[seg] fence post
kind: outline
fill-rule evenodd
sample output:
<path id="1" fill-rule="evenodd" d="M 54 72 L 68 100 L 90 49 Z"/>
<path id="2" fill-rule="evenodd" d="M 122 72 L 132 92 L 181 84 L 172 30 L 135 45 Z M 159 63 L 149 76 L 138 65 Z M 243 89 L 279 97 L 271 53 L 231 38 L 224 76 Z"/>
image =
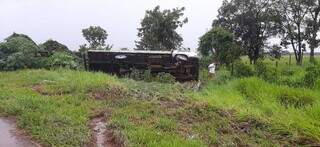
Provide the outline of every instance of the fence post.
<path id="1" fill-rule="evenodd" d="M 84 63 L 85 71 L 88 71 L 87 62 L 86 53 L 83 54 L 83 59 Z"/>
<path id="2" fill-rule="evenodd" d="M 290 52 L 289 63 L 289 67 L 291 67 L 291 60 L 292 56 Z"/>

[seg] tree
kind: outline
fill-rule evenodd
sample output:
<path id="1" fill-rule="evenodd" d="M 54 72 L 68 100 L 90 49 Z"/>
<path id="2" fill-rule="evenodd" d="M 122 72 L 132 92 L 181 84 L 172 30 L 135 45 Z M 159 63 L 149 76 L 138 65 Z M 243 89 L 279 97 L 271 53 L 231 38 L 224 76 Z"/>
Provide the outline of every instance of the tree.
<path id="1" fill-rule="evenodd" d="M 306 32 L 307 28 L 306 27 L 306 17 L 311 6 L 307 4 L 309 0 L 279 0 L 277 5 L 278 7 L 277 11 L 280 17 L 280 19 L 279 23 L 281 27 L 280 31 L 282 36 L 282 42 L 281 44 L 286 47 L 290 45 L 294 52 L 297 65 L 302 65 L 303 57 L 303 53 L 306 49 L 306 45 L 305 42 L 307 37 Z"/>
<path id="2" fill-rule="evenodd" d="M 206 55 L 212 54 L 213 56 L 219 63 L 229 65 L 232 63 L 241 56 L 241 50 L 239 46 L 235 43 L 233 34 L 230 32 L 220 27 L 215 27 L 206 33 L 201 37 L 200 38 L 198 51 L 200 51 L 203 55 L 208 56 Z"/>
<path id="3" fill-rule="evenodd" d="M 217 19 L 213 23 L 213 27 L 219 26 L 231 31 L 234 35 L 236 39 L 240 42 L 242 47 L 246 52 L 249 58 L 251 63 L 256 63 L 259 58 L 263 57 L 263 51 L 266 45 L 266 40 L 271 36 L 276 35 L 276 24 L 272 22 L 274 22 L 276 17 L 273 17 L 276 15 L 273 9 L 273 5 L 272 0 L 235 0 L 227 1 L 229 0 L 224 0 L 222 7 L 219 10 L 219 14 Z"/>
<path id="4" fill-rule="evenodd" d="M 108 35 L 106 31 L 102 28 L 99 26 L 89 26 L 91 27 L 82 30 L 83 35 L 85 39 L 89 42 L 90 46 L 91 49 L 106 50 L 113 48 L 111 47 L 113 46 L 107 45 L 106 47 L 105 43 L 107 39 Z"/>
<path id="5" fill-rule="evenodd" d="M 50 39 L 48 40 L 42 44 L 40 46 L 41 49 L 47 52 L 48 52 L 49 55 L 53 55 L 56 52 L 62 52 L 71 53 L 71 52 L 66 45 L 60 43 L 54 40 Z"/>
<path id="6" fill-rule="evenodd" d="M 138 28 L 138 35 L 141 39 L 138 41 L 136 43 L 137 50 L 175 50 L 181 47 L 183 39 L 176 31 L 176 29 L 183 26 L 188 21 L 187 17 L 181 20 L 179 19 L 184 15 L 183 11 L 186 9 L 184 7 L 180 8 L 176 8 L 171 10 L 165 10 L 161 11 L 159 5 L 152 10 L 147 10 L 144 18 L 141 23 L 141 28 Z"/>
<path id="7" fill-rule="evenodd" d="M 320 29 L 320 0 L 308 0 L 307 3 L 309 10 L 308 8 L 307 23 L 307 30 L 306 28 L 307 36 L 307 40 L 309 44 L 310 50 L 310 62 L 314 63 L 315 62 L 314 51 L 317 47 L 319 47 L 320 40 L 318 38 L 318 33 Z"/>
<path id="8" fill-rule="evenodd" d="M 4 43 L 1 43 L 0 47 L 1 57 L 0 66 L 1 70 L 13 70 L 27 68 L 36 68 L 42 66 L 37 58 L 39 50 L 39 48 L 34 42 L 31 38 L 25 35 L 16 35 L 14 36 L 12 35 L 6 39 Z"/>
<path id="9" fill-rule="evenodd" d="M 271 47 L 268 53 L 269 53 L 270 57 L 276 59 L 280 59 L 281 57 L 282 51 L 282 47 L 277 45 L 275 45 L 271 46 Z"/>
<path id="10" fill-rule="evenodd" d="M 27 39 L 28 41 L 34 43 L 32 44 L 37 45 L 28 35 L 16 33 L 14 31 L 14 33 L 6 38 L 5 41 L 9 42 L 10 40 L 15 38 L 20 37 Z"/>

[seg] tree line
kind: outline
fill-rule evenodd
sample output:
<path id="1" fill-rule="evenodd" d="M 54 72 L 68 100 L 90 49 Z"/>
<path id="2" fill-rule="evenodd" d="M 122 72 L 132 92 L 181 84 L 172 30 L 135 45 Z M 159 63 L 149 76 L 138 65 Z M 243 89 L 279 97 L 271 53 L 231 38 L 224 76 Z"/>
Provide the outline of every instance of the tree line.
<path id="1" fill-rule="evenodd" d="M 211 58 L 216 62 L 223 64 L 229 65 L 244 55 L 248 56 L 252 64 L 254 64 L 268 54 L 276 58 L 280 57 L 282 48 L 290 48 L 293 50 L 297 64 L 301 66 L 307 47 L 310 51 L 310 62 L 315 62 L 314 55 L 315 49 L 319 47 L 319 38 L 318 34 L 320 27 L 320 0 L 224 0 L 222 5 L 219 9 L 219 14 L 213 21 L 211 29 L 199 38 L 199 45 L 197 49 L 202 56 Z M 67 66 L 71 68 L 77 67 L 79 63 L 79 55 L 83 54 L 90 49 L 101 50 L 109 50 L 114 47 L 105 43 L 109 35 L 106 30 L 98 26 L 92 26 L 82 30 L 83 37 L 87 40 L 88 44 L 80 45 L 79 52 L 72 52 L 64 45 L 54 40 L 50 40 L 38 45 L 28 35 L 14 33 L 2 42 L 0 42 L 0 70 L 12 70 L 24 68 L 39 68 L 44 67 Z M 188 22 L 188 18 L 184 16 L 185 7 L 179 8 L 161 10 L 159 6 L 151 10 L 147 10 L 144 17 L 141 22 L 141 27 L 138 28 L 138 34 L 139 40 L 136 41 L 136 50 L 178 50 L 183 48 L 182 43 L 184 38 L 176 31 Z M 268 40 L 272 38 L 277 38 L 281 39 L 281 43 L 272 45 L 268 44 Z"/>
<path id="2" fill-rule="evenodd" d="M 310 51 L 310 62 L 315 63 L 315 51 L 319 46 L 319 38 L 318 34 L 320 27 L 320 0 L 224 0 L 222 5 L 219 10 L 219 14 L 212 24 L 212 30 L 208 32 L 200 38 L 199 49 L 204 55 L 208 55 L 213 48 L 216 51 L 225 50 L 229 51 L 233 47 L 222 45 L 222 44 L 230 42 L 231 38 L 237 46 L 236 48 L 240 47 L 241 53 L 249 57 L 251 63 L 255 63 L 266 55 L 266 52 L 278 57 L 282 49 L 292 49 L 294 53 L 297 65 L 302 65 L 303 58 L 306 51 L 308 48 Z M 271 45 L 266 42 L 272 38 L 276 38 L 282 41 L 280 43 Z M 223 37 L 216 33 L 211 33 L 220 30 L 220 34 L 225 34 Z M 219 37 L 226 40 L 220 40 L 220 43 L 216 42 Z M 221 28 L 227 31 L 228 32 L 221 32 Z M 234 56 L 230 54 L 228 55 L 234 58 L 238 58 Z"/>

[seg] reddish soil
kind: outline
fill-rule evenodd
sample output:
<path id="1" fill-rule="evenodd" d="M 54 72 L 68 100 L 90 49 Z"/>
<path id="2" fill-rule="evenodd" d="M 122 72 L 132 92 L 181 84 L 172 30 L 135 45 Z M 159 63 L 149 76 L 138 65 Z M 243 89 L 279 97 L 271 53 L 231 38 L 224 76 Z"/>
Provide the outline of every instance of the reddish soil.
<path id="1" fill-rule="evenodd" d="M 108 112 L 103 112 L 103 111 L 91 119 L 90 123 L 91 133 L 91 141 L 88 146 L 91 147 L 123 147 L 124 145 L 119 136 L 115 134 L 114 130 L 106 125 L 109 125 L 107 124 L 108 116 L 105 114 Z"/>

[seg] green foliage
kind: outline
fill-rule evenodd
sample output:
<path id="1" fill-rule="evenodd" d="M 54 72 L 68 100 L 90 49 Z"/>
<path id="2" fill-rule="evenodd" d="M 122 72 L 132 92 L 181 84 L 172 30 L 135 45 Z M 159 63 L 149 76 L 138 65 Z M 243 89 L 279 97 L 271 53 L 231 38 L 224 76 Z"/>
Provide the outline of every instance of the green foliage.
<path id="1" fill-rule="evenodd" d="M 279 72 L 276 68 L 269 66 L 266 64 L 260 61 L 261 62 L 257 62 L 255 66 L 256 75 L 261 78 L 265 80 L 265 81 L 272 82 L 277 82 L 277 79 L 278 81 L 280 74 L 279 76 Z"/>
<path id="2" fill-rule="evenodd" d="M 259 58 L 263 57 L 263 50 L 265 46 L 265 41 L 270 37 L 278 33 L 275 28 L 277 25 L 274 21 L 276 14 L 273 9 L 274 4 L 268 0 L 258 0 L 260 1 L 252 0 L 234 0 L 230 1 L 224 0 L 222 5 L 219 10 L 219 14 L 217 19 L 213 22 L 212 27 L 222 27 L 226 29 L 231 31 L 235 36 L 235 40 L 239 41 L 246 54 L 249 58 L 251 63 L 255 63 Z"/>
<path id="3" fill-rule="evenodd" d="M 161 73 L 157 74 L 157 76 L 155 77 L 155 81 L 162 83 L 175 83 L 175 77 L 168 73 Z"/>
<path id="4" fill-rule="evenodd" d="M 225 84 L 232 79 L 233 79 L 233 78 L 230 71 L 229 71 L 225 69 L 220 68 L 219 71 L 218 70 L 215 76 L 215 80 L 214 78 L 215 82 L 217 82 L 219 84 Z"/>
<path id="5" fill-rule="evenodd" d="M 80 63 L 76 62 L 76 58 L 72 55 L 64 52 L 55 52 L 54 54 L 47 59 L 47 66 L 50 68 L 64 68 L 73 69 L 77 69 L 79 68 L 79 64 Z"/>
<path id="6" fill-rule="evenodd" d="M 107 30 L 105 30 L 99 26 L 89 26 L 91 27 L 82 30 L 82 33 L 85 39 L 89 42 L 90 46 L 89 48 L 91 49 L 102 50 L 108 50 L 112 48 L 112 46 L 108 45 L 106 46 L 105 42 L 106 42 L 108 35 L 106 31 Z"/>
<path id="7" fill-rule="evenodd" d="M 183 39 L 176 31 L 176 29 L 183 26 L 188 20 L 186 18 L 181 21 L 180 19 L 184 14 L 183 12 L 186 8 L 177 8 L 170 10 L 165 10 L 161 11 L 159 5 L 152 10 L 147 10 L 144 18 L 141 23 L 141 28 L 138 28 L 138 37 L 141 37 L 140 41 L 137 41 L 137 50 L 174 50 L 179 49 L 182 43 Z"/>
<path id="8" fill-rule="evenodd" d="M 281 57 L 282 50 L 281 46 L 275 45 L 273 45 L 269 51 L 268 53 L 270 57 L 276 59 L 280 59 Z"/>
<path id="9" fill-rule="evenodd" d="M 210 54 L 212 54 L 215 60 L 218 62 L 222 64 L 226 64 L 228 65 L 234 62 L 235 60 L 240 58 L 241 54 L 241 50 L 239 46 L 234 42 L 233 34 L 223 28 L 219 27 L 215 27 L 201 37 L 200 38 L 199 46 L 198 51 L 200 51 L 202 55 L 207 56 Z"/>
<path id="10" fill-rule="evenodd" d="M 5 39 L 6 42 L 10 42 L 10 40 L 15 38 L 20 37 L 25 39 L 29 41 L 29 42 L 33 42 L 31 43 L 35 45 L 37 44 L 27 35 L 23 34 L 19 34 L 14 32 L 14 33 Z"/>
<path id="11" fill-rule="evenodd" d="M 210 64 L 212 64 L 213 60 L 213 56 L 202 56 L 200 60 L 200 64 L 199 62 L 201 68 L 206 69 L 207 69 Z"/>
<path id="12" fill-rule="evenodd" d="M 71 53 L 71 52 L 66 45 L 64 45 L 54 40 L 50 39 L 48 40 L 42 44 L 40 45 L 39 45 L 42 50 L 46 52 L 50 55 L 52 55 L 56 52 L 62 52 Z"/>
<path id="13" fill-rule="evenodd" d="M 304 79 L 305 86 L 309 88 L 315 88 L 317 83 L 317 80 L 320 79 L 320 66 L 310 66 L 312 67 L 308 67 L 306 70 L 306 73 Z"/>
<path id="14" fill-rule="evenodd" d="M 13 35 L 6 39 L 6 42 L 0 44 L 0 54 L 1 56 L 0 61 L 1 59 L 0 66 L 1 70 L 14 70 L 28 68 L 34 68 L 41 67 L 39 60 L 37 57 L 38 56 L 39 48 L 29 37 L 18 35 Z"/>
<path id="15" fill-rule="evenodd" d="M 309 93 L 305 90 L 287 89 L 281 91 L 278 97 L 280 104 L 286 107 L 286 108 L 291 107 L 298 108 L 302 108 L 304 107 L 313 105 L 317 99 L 317 97 L 316 96 Z"/>
<path id="16" fill-rule="evenodd" d="M 253 70 L 252 66 L 245 64 L 241 62 L 236 62 L 234 65 L 234 76 L 239 77 L 249 77 L 254 75 L 255 74 L 254 72 L 254 68 Z"/>

